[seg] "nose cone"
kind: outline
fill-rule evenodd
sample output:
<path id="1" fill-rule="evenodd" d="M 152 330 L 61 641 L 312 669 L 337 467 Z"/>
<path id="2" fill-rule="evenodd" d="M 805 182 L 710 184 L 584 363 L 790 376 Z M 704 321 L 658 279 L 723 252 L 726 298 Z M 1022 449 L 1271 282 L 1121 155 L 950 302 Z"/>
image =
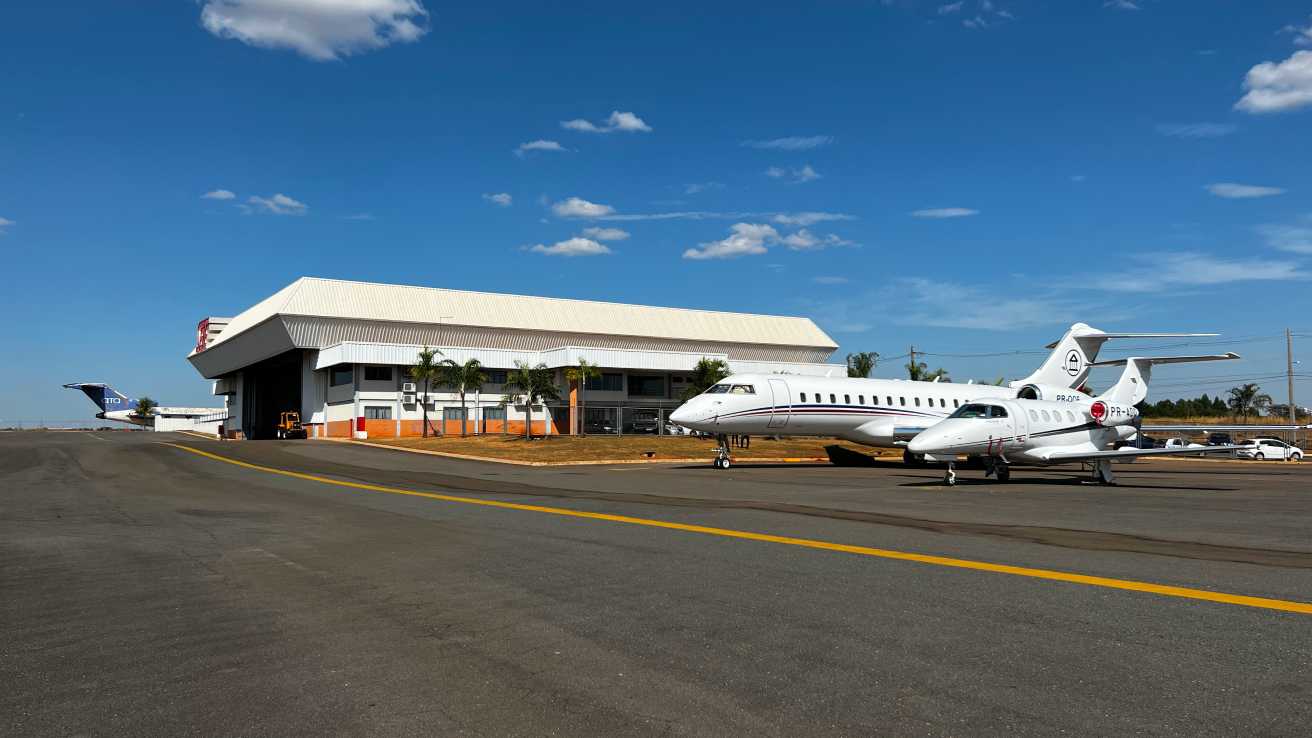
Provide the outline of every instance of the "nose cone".
<path id="1" fill-rule="evenodd" d="M 697 430 L 704 430 L 702 426 L 711 424 L 715 414 L 715 409 L 708 404 L 694 400 L 675 410 L 669 417 L 670 421 L 685 427 Z"/>
<path id="2" fill-rule="evenodd" d="M 907 448 L 914 454 L 930 454 L 947 450 L 943 447 L 948 445 L 949 440 L 945 432 L 931 428 L 916 435 L 909 443 Z"/>

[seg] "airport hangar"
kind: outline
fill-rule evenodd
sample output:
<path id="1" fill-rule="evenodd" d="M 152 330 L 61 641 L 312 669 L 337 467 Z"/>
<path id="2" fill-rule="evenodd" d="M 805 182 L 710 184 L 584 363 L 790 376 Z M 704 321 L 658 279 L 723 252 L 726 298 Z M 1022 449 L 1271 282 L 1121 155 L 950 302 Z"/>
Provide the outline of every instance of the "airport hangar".
<path id="1" fill-rule="evenodd" d="M 432 434 L 461 433 L 460 398 L 448 388 L 433 386 L 427 396 L 406 372 L 423 345 L 439 348 L 443 358 L 460 362 L 479 359 L 489 380 L 481 392 L 466 395 L 469 433 L 524 433 L 528 409 L 522 404 L 499 408 L 507 373 L 517 360 L 554 369 L 560 400 L 532 407 L 534 434 L 605 433 L 662 433 L 694 366 L 703 358 L 724 359 L 733 371 L 823 376 L 844 367 L 825 363 L 838 346 L 809 319 L 657 307 L 310 278 L 302 278 L 233 318 L 210 317 L 199 324 L 197 346 L 187 358 L 202 375 L 214 381 L 214 393 L 227 398 L 221 433 L 230 439 L 273 439 L 282 412 L 298 411 L 311 437 L 389 437 L 422 435 L 425 404 Z M 564 373 L 582 359 L 598 366 L 602 376 L 585 382 L 583 418 L 579 412 L 579 389 Z"/>

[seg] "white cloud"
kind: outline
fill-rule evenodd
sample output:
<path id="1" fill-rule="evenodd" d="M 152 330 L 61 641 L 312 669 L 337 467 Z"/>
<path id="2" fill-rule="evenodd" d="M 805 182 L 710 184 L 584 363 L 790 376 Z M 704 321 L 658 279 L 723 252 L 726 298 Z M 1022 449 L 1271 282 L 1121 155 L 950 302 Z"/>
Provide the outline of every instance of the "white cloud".
<path id="1" fill-rule="evenodd" d="M 834 141 L 833 137 L 827 136 L 797 137 L 797 136 L 764 141 L 751 140 L 743 142 L 740 146 L 744 147 L 778 149 L 793 151 L 807 150 L 828 145 Z"/>
<path id="2" fill-rule="evenodd" d="M 711 189 L 722 189 L 726 186 L 722 183 L 710 182 L 709 183 L 699 184 L 689 184 L 685 186 L 686 190 L 685 194 L 694 194 L 701 191 Z"/>
<path id="3" fill-rule="evenodd" d="M 1258 231 L 1267 236 L 1269 245 L 1286 251 L 1312 254 L 1312 228 L 1295 226 L 1289 226 L 1274 224 L 1265 224 L 1257 227 Z"/>
<path id="4" fill-rule="evenodd" d="M 290 48 L 315 61 L 329 61 L 347 55 L 384 47 L 395 42 L 415 42 L 429 31 L 426 26 L 427 12 L 418 0 L 207 0 L 202 10 L 201 21 L 205 28 L 218 37 L 236 39 L 252 46 L 271 49 Z"/>
<path id="5" fill-rule="evenodd" d="M 16 225 L 16 222 L 0 217 L 0 228 L 5 227 Z M 4 230 L 0 230 L 0 234 L 4 234 L 6 232 Z"/>
<path id="6" fill-rule="evenodd" d="M 559 218 L 575 218 L 594 219 L 613 214 L 615 209 L 608 205 L 595 204 L 577 197 L 572 197 L 552 205 L 552 212 Z"/>
<path id="7" fill-rule="evenodd" d="M 641 132 L 649 132 L 654 130 L 633 113 L 615 111 L 601 126 L 597 126 L 584 119 L 578 119 L 560 122 L 561 127 L 568 130 L 596 133 L 608 133 L 616 131 Z"/>
<path id="8" fill-rule="evenodd" d="M 220 200 L 227 200 L 234 199 L 236 195 L 232 192 L 224 189 L 217 189 L 199 196 L 202 198 Z"/>
<path id="9" fill-rule="evenodd" d="M 513 204 L 513 197 L 506 193 L 502 193 L 491 195 L 484 193 L 482 198 L 494 203 L 503 207 L 508 207 Z"/>
<path id="10" fill-rule="evenodd" d="M 849 279 L 841 277 L 823 276 L 813 277 L 813 281 L 820 284 L 832 285 L 833 284 L 843 284 L 849 282 Z"/>
<path id="11" fill-rule="evenodd" d="M 1165 123 L 1156 125 L 1154 129 L 1156 133 L 1171 136 L 1205 138 L 1223 136 L 1233 133 L 1238 130 L 1238 126 L 1232 124 L 1205 123 L 1181 124 Z"/>
<path id="12" fill-rule="evenodd" d="M 1135 258 L 1144 265 L 1118 274 L 1107 274 L 1096 280 L 1083 280 L 1077 284 L 1083 287 L 1124 292 L 1154 292 L 1186 286 L 1205 286 L 1244 281 L 1267 281 L 1304 280 L 1312 278 L 1312 274 L 1298 270 L 1298 264 L 1286 261 L 1276 261 L 1259 258 L 1239 259 L 1218 259 L 1210 255 L 1193 252 L 1169 252 L 1141 255 Z"/>
<path id="13" fill-rule="evenodd" d="M 1312 103 L 1312 51 L 1302 50 L 1295 52 L 1290 58 L 1278 64 L 1264 62 L 1253 67 L 1247 73 L 1242 87 L 1249 91 L 1234 105 L 1235 109 L 1254 114 L 1285 111 Z"/>
<path id="14" fill-rule="evenodd" d="M 1108 0 L 1104 3 L 1104 7 L 1113 7 L 1126 10 L 1140 10 L 1139 6 L 1136 5 L 1128 0 Z"/>
<path id="15" fill-rule="evenodd" d="M 1216 183 L 1206 185 L 1202 188 L 1215 196 L 1230 199 L 1239 199 L 1252 198 L 1275 195 L 1285 193 L 1288 189 L 1281 188 L 1246 185 L 1231 183 Z"/>
<path id="16" fill-rule="evenodd" d="M 847 220 L 854 220 L 855 216 L 817 212 L 800 212 L 791 214 L 776 214 L 771 218 L 774 222 L 786 225 L 808 226 L 817 222 Z"/>
<path id="17" fill-rule="evenodd" d="M 1076 183 L 1084 181 L 1087 179 L 1086 175 L 1079 174 L 1081 175 L 1071 175 L 1070 178 L 1071 181 Z"/>
<path id="18" fill-rule="evenodd" d="M 960 0 L 954 3 L 941 5 L 937 8 L 937 15 L 943 15 L 959 11 L 962 9 L 964 3 Z"/>
<path id="19" fill-rule="evenodd" d="M 683 258 L 688 259 L 738 258 L 745 255 L 766 253 L 769 245 L 778 241 L 778 233 L 773 227 L 761 224 L 736 223 L 731 228 L 733 235 L 721 241 L 699 244 L 697 249 L 689 249 L 683 254 Z"/>
<path id="20" fill-rule="evenodd" d="M 360 220 L 376 220 L 376 218 L 368 213 L 360 213 L 360 214 L 349 216 L 343 216 L 343 219 Z"/>
<path id="21" fill-rule="evenodd" d="M 595 241 L 585 238 L 576 237 L 559 242 L 550 247 L 540 244 L 530 247 L 532 251 L 548 255 L 558 255 L 570 257 L 607 254 L 611 253 L 609 248 Z"/>
<path id="22" fill-rule="evenodd" d="M 1300 28 L 1293 25 L 1287 25 L 1276 34 L 1291 33 L 1295 34 L 1294 43 L 1300 45 L 1307 45 L 1312 44 L 1312 26 L 1305 28 Z"/>
<path id="23" fill-rule="evenodd" d="M 272 198 L 266 199 L 255 196 L 250 196 L 249 201 L 258 209 L 269 214 L 303 216 L 308 213 L 308 206 L 282 194 L 274 194 Z"/>
<path id="24" fill-rule="evenodd" d="M 795 233 L 783 238 L 782 242 L 789 246 L 789 250 L 804 251 L 820 250 L 830 246 L 858 247 L 861 245 L 849 240 L 845 240 L 834 234 L 830 234 L 822 240 L 804 228 Z"/>
<path id="25" fill-rule="evenodd" d="M 910 212 L 910 215 L 923 218 L 951 218 L 978 215 L 979 211 L 974 209 L 960 208 L 939 208 L 935 209 L 927 209 Z"/>
<path id="26" fill-rule="evenodd" d="M 778 167 L 770 167 L 763 173 L 767 176 L 773 178 L 782 178 L 787 173 L 785 169 Z"/>
<path id="27" fill-rule="evenodd" d="M 823 177 L 813 170 L 809 165 L 805 165 L 801 170 L 793 169 L 792 172 L 796 178 L 792 183 L 802 183 L 821 178 Z"/>
<path id="28" fill-rule="evenodd" d="M 558 142 L 546 140 L 538 140 L 530 142 L 522 143 L 512 152 L 522 158 L 526 151 L 538 150 L 549 151 L 566 151 Z"/>
<path id="29" fill-rule="evenodd" d="M 630 233 L 618 228 L 608 228 L 590 227 L 582 229 L 584 236 L 598 241 L 616 241 L 628 239 L 631 235 Z"/>
<path id="30" fill-rule="evenodd" d="M 962 24 L 969 28 L 986 28 L 989 26 L 982 17 L 978 15 L 973 19 L 964 19 Z"/>

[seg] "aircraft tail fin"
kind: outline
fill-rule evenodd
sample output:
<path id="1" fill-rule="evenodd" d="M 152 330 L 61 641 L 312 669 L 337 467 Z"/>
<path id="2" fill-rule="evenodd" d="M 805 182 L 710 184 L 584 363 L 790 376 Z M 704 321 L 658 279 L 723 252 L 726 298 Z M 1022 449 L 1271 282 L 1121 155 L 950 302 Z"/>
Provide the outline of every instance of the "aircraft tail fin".
<path id="1" fill-rule="evenodd" d="M 130 399 L 103 383 L 71 383 L 63 386 L 67 388 L 80 390 L 85 394 L 104 412 L 133 409 L 138 405 L 136 400 Z"/>
<path id="2" fill-rule="evenodd" d="M 1232 352 L 1222 355 L 1169 357 L 1132 357 L 1117 360 L 1093 363 L 1089 367 L 1126 366 L 1119 381 L 1098 399 L 1118 404 L 1135 405 L 1144 400 L 1147 394 L 1153 366 L 1164 364 L 1220 361 L 1241 359 L 1239 355 Z"/>
<path id="3" fill-rule="evenodd" d="M 1068 330 L 1060 340 L 1046 346 L 1052 351 L 1038 369 L 1028 377 L 1010 383 L 1009 387 L 1022 387 L 1028 384 L 1043 384 L 1076 389 L 1083 385 L 1096 361 L 1103 343 L 1113 338 L 1208 337 L 1218 334 L 1151 333 L 1108 333 L 1078 322 Z"/>

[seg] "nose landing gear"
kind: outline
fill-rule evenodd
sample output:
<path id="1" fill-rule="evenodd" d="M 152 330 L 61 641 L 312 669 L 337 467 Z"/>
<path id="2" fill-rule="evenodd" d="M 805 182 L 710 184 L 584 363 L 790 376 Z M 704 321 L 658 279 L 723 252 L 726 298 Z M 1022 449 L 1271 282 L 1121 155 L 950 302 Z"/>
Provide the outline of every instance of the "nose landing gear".
<path id="1" fill-rule="evenodd" d="M 716 434 L 717 446 L 717 453 L 716 457 L 713 461 L 713 465 L 717 468 L 727 470 L 731 466 L 729 451 L 729 446 L 727 434 Z"/>
<path id="2" fill-rule="evenodd" d="M 943 482 L 947 486 L 954 486 L 956 479 L 955 465 L 954 462 L 948 462 Z"/>

